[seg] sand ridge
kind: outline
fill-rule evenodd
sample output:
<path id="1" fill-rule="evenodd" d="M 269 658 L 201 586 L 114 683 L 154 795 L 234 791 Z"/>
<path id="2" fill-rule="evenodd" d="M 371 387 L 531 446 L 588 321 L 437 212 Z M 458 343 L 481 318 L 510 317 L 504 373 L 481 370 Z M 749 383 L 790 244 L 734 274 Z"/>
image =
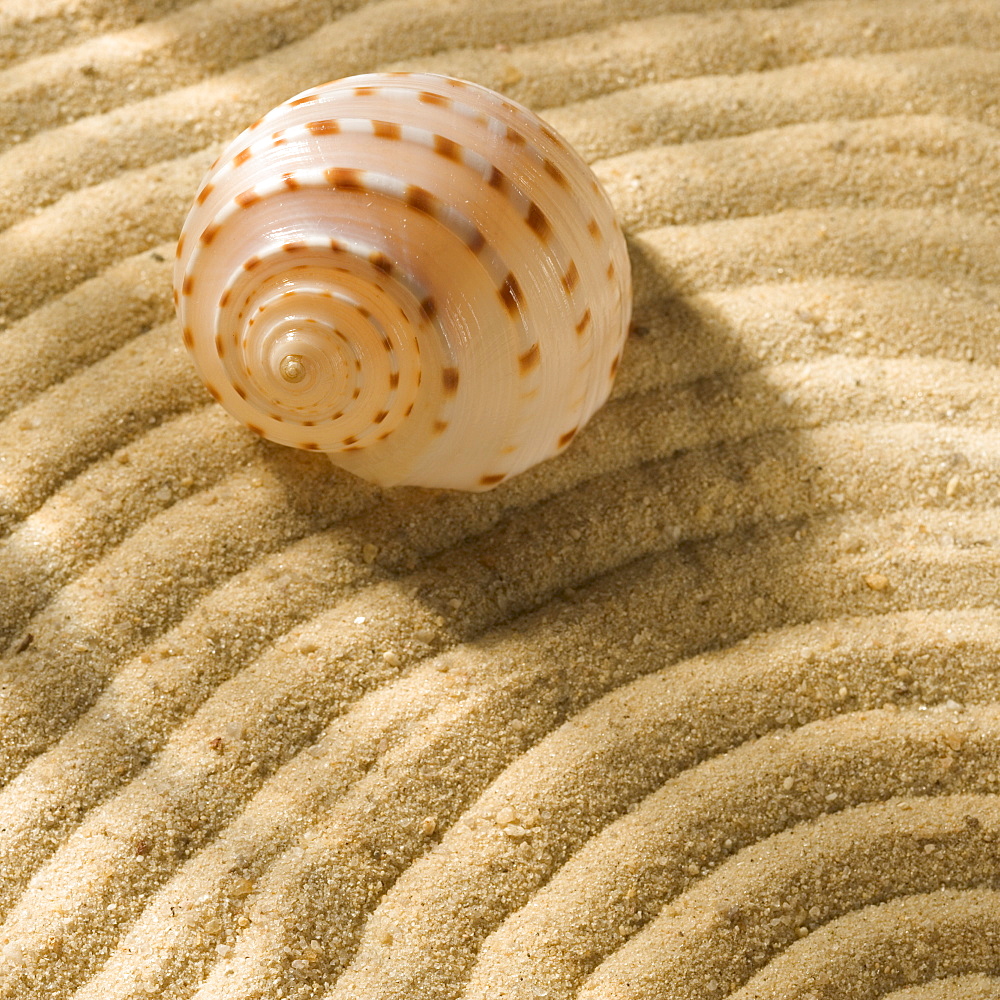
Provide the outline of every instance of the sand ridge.
<path id="1" fill-rule="evenodd" d="M 627 11 L 606 0 L 309 0 L 6 1 L 0 5 L 0 660 L 0 999 L 226 1000 L 832 998 L 1000 998 L 1000 812 L 1000 451 L 999 12 L 993 0 L 811 0 L 802 3 L 644 0 Z M 333 77 L 378 69 L 434 70 L 474 78 L 536 108 L 590 160 L 626 230 L 635 279 L 635 321 L 612 398 L 565 454 L 485 495 L 375 489 L 309 456 L 258 441 L 210 401 L 183 352 L 169 294 L 173 243 L 202 173 L 232 134 L 295 91 Z"/>

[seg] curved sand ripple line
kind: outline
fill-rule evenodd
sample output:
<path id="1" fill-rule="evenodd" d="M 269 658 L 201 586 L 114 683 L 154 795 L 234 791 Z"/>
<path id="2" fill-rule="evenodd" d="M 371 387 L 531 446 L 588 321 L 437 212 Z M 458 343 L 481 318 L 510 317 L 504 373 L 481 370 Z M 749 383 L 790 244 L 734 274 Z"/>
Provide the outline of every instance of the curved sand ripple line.
<path id="1" fill-rule="evenodd" d="M 606 955 L 628 942 L 611 961 L 626 968 L 630 953 L 648 955 L 644 971 L 629 970 L 632 986 L 648 978 L 652 995 L 695 996 L 740 985 L 759 963 L 804 932 L 875 895 L 917 891 L 907 879 L 986 881 L 997 876 L 979 856 L 964 855 L 981 832 L 978 810 L 997 808 L 992 795 L 956 800 L 892 798 L 884 808 L 869 803 L 899 795 L 941 795 L 956 779 L 990 792 L 994 767 L 997 715 L 992 706 L 975 718 L 950 712 L 877 711 L 840 716 L 762 738 L 680 774 L 582 848 L 522 910 L 510 918 L 483 947 L 466 996 L 489 997 L 502 973 L 520 986 L 507 986 L 509 997 L 528 997 L 541 986 L 553 997 L 574 996 L 584 976 Z M 972 753 L 966 736 L 973 732 L 991 749 L 981 758 L 985 770 L 958 778 L 949 744 Z M 851 803 L 865 803 L 862 810 L 802 823 Z M 802 865 L 831 864 L 839 871 L 814 870 L 807 881 Z M 822 757 L 823 771 L 818 775 L 807 762 Z M 733 955 L 733 935 L 740 935 L 741 955 Z M 928 864 L 927 843 L 941 852 Z M 734 855 L 706 879 L 698 878 Z M 629 937 L 652 918 L 652 923 L 633 939 Z M 876 891 L 870 879 L 887 878 Z M 891 855 L 901 844 L 907 858 Z M 773 832 L 798 823 L 778 838 Z"/>
<path id="2" fill-rule="evenodd" d="M 992 977 L 977 973 L 940 978 L 918 986 L 906 987 L 885 995 L 885 1000 L 988 1000 L 1000 994 L 1000 978 Z"/>
<path id="3" fill-rule="evenodd" d="M 28 7 L 9 0 L 0 9 L 0 38 L 4 42 L 0 48 L 0 61 L 6 64 L 27 58 L 36 53 L 55 50 L 71 42 L 103 32 L 130 27 L 145 20 L 159 17 L 188 4 L 193 0 L 134 0 L 126 5 L 110 0 L 39 0 Z"/>
<path id="4" fill-rule="evenodd" d="M 173 88 L 176 79 L 194 80 L 212 75 L 297 40 L 315 30 L 323 20 L 334 18 L 365 1 L 355 0 L 332 3 L 328 0 L 298 0 L 293 4 L 263 0 L 201 0 L 164 17 L 117 32 L 106 32 L 97 37 L 24 62 L 0 74 L 0 137 L 14 133 L 18 140 L 84 116 L 97 114 L 119 106 L 122 88 L 127 88 L 132 101 Z M 29 120 L 24 117 L 23 109 L 31 105 L 38 110 Z M 241 21 L 244 30 L 234 35 L 232 24 Z"/>
<path id="5" fill-rule="evenodd" d="M 980 998 L 999 994 L 996 839 L 1000 832 L 1000 513 L 1000 258 L 998 254 L 1000 18 L 993 0 L 644 1 L 622 18 L 616 4 L 465 0 L 40 1 L 0 3 L 0 767 L 0 997 L 16 1000 L 179 1000 L 782 997 Z M 173 240 L 200 175 L 224 140 L 288 94 L 330 77 L 382 68 L 458 72 L 538 108 L 591 160 L 628 231 L 636 286 L 635 327 L 612 400 L 565 455 L 485 496 L 374 489 L 305 456 L 255 440 L 209 401 L 179 348 L 169 289 Z"/>
<path id="6" fill-rule="evenodd" d="M 915 445 L 926 437 L 927 424 L 879 425 L 880 448 L 869 447 L 867 457 L 889 477 L 879 490 L 859 476 L 849 450 L 871 435 L 872 425 L 834 425 L 796 438 L 826 446 L 832 457 L 796 488 L 768 493 L 768 480 L 793 478 L 801 467 L 790 434 L 760 433 L 734 447 L 692 451 L 676 458 L 603 475 L 538 506 L 530 536 L 551 555 L 526 578 L 522 574 L 526 529 L 516 519 L 435 557 L 429 579 L 395 579 L 390 583 L 449 613 L 439 624 L 448 631 L 482 628 L 535 605 L 560 587 L 574 586 L 627 561 L 723 533 L 723 545 L 760 526 L 771 532 L 768 521 L 798 520 L 793 550 L 805 557 L 810 540 L 803 532 L 809 511 L 871 505 L 887 511 L 904 509 L 910 498 L 897 484 L 947 497 L 949 484 L 964 482 L 962 504 L 972 506 L 969 515 L 947 512 L 945 533 L 926 527 L 941 519 L 930 509 L 921 513 L 924 536 L 909 545 L 940 550 L 947 561 L 952 539 L 966 531 L 991 534 L 995 517 L 977 510 L 993 494 L 1000 476 L 996 434 L 957 428 L 920 453 Z M 263 470 L 237 473 L 218 490 L 177 503 L 65 589 L 29 623 L 30 649 L 16 645 L 0 665 L 3 674 L 17 681 L 0 710 L 8 734 L 19 736 L 3 764 L 7 776 L 88 706 L 126 658 L 143 649 L 159 630 L 141 616 L 156 611 L 160 629 L 181 617 L 203 588 L 217 585 L 258 557 L 335 518 L 337 506 L 315 510 L 326 478 L 296 480 L 297 495 L 288 496 L 282 478 Z M 859 567 L 893 571 L 873 597 L 895 585 L 909 599 L 900 567 L 908 560 L 870 551 Z M 590 526 L 591 546 L 576 546 L 565 525 L 599 503 L 607 522 Z M 452 581 L 463 572 L 491 598 L 463 610 Z M 396 620 L 372 624 L 361 633 L 396 636 Z M 742 474 L 738 489 L 732 473 L 745 461 L 757 472 Z M 198 512 L 198 529 L 178 531 L 193 510 Z M 54 690 L 67 692 L 58 706 L 45 707 L 46 700 Z M 92 662 L 93 650 L 102 650 L 102 672 Z M 779 526 L 769 546 L 779 549 L 783 531 Z M 189 582 L 185 589 L 174 586 L 179 573 Z M 883 594 L 880 606 L 891 605 L 890 594 Z M 896 529 L 885 541 L 898 545 Z M 969 553 L 969 570 L 979 560 Z"/>
<path id="7" fill-rule="evenodd" d="M 815 930 L 819 936 L 830 932 L 826 925 L 861 907 L 877 905 L 894 896 L 933 891 L 941 885 L 970 889 L 998 882 L 994 843 L 997 804 L 995 796 L 959 796 L 925 800 L 912 796 L 872 806 L 865 805 L 797 827 L 747 848 L 689 892 L 683 893 L 645 930 L 593 974 L 578 995 L 588 998 L 622 993 L 637 997 L 698 997 L 721 990 L 728 993 L 746 981 L 747 973 Z M 733 963 L 730 954 L 734 938 L 741 940 L 743 963 Z M 942 770 L 940 749 L 933 768 Z M 944 737 L 958 741 L 954 730 Z M 827 794 L 840 797 L 836 786 Z"/>
<path id="8" fill-rule="evenodd" d="M 770 997 L 795 998 L 817 997 L 827 1000 L 843 995 L 845 988 L 863 1000 L 879 997 L 885 991 L 911 981 L 985 968 L 995 974 L 1000 968 L 1000 893 L 986 889 L 960 891 L 944 889 L 934 893 L 904 897 L 848 915 L 793 946 L 747 986 L 730 995 L 736 1000 L 763 1000 Z M 953 947 L 936 953 L 931 943 L 946 934 Z"/>
<path id="9" fill-rule="evenodd" d="M 469 652 L 449 658 L 425 671 L 415 673 L 399 693 L 388 690 L 360 705 L 354 726 L 338 725 L 312 752 L 297 759 L 212 848 L 202 854 L 167 887 L 140 922 L 136 940 L 143 938 L 141 924 L 159 922 L 168 906 L 175 906 L 179 899 L 200 901 L 193 908 L 188 904 L 186 936 L 195 940 L 214 919 L 220 902 L 218 890 L 228 894 L 233 857 L 242 857 L 241 878 L 254 877 L 284 843 L 285 857 L 261 881 L 248 911 L 253 923 L 231 964 L 222 967 L 206 986 L 206 997 L 222 989 L 229 995 L 268 995 L 259 983 L 271 985 L 282 970 L 274 968 L 273 956 L 292 946 L 313 921 L 312 933 L 325 950 L 348 951 L 373 881 L 393 880 L 403 858 L 422 846 L 411 834 L 430 814 L 442 819 L 456 808 L 448 797 L 469 795 L 463 787 L 472 775 L 468 773 L 447 782 L 413 782 L 410 775 L 452 773 L 450 762 L 468 740 L 467 729 L 478 727 L 480 738 L 505 756 L 518 750 L 533 730 L 550 725 L 537 712 L 565 712 L 565 693 L 554 690 L 548 706 L 537 706 L 534 719 L 520 719 L 517 742 L 508 739 L 511 706 L 503 710 L 504 689 L 491 678 L 507 670 L 523 643 L 497 642 L 489 659 L 475 657 L 476 691 L 469 680 L 461 681 L 467 692 L 463 702 L 429 717 L 420 702 L 433 703 L 435 690 L 454 689 L 454 673 L 468 671 Z M 472 825 L 479 830 L 478 844 L 469 859 L 446 837 L 436 868 L 454 858 L 453 872 L 440 880 L 451 899 L 441 913 L 436 906 L 428 921 L 451 923 L 471 919 L 467 906 L 453 906 L 458 887 L 483 869 L 483 851 L 520 853 L 521 842 L 497 827 L 495 811 L 478 802 L 471 817 L 467 812 L 459 829 Z M 909 749 L 904 738 L 895 739 L 895 750 L 906 755 L 904 764 L 890 746 L 885 749 L 886 795 L 899 788 L 898 770 L 902 765 L 928 771 L 926 782 L 915 780 L 915 791 L 949 787 L 952 781 L 978 780 L 954 769 L 941 786 L 941 736 L 954 737 L 958 723 L 948 715 Z M 372 751 L 343 746 L 345 737 L 354 738 L 373 723 L 379 726 L 367 739 L 388 741 L 392 746 L 384 760 L 334 807 L 319 797 L 324 782 L 314 780 L 325 771 L 330 757 L 365 763 Z M 655 731 L 649 720 L 665 713 L 662 709 L 643 715 L 631 712 L 627 731 L 612 736 L 597 725 L 594 736 L 610 743 L 603 752 L 610 761 L 620 754 L 616 747 L 646 731 L 646 739 L 682 747 L 685 733 Z M 873 639 L 869 624 L 859 623 L 850 642 L 851 629 L 833 663 L 810 665 L 823 691 L 821 674 L 835 677 L 842 660 L 855 654 L 856 644 Z M 567 833 L 545 829 L 540 816 L 530 822 L 531 807 L 526 809 L 508 794 L 504 806 L 526 823 L 536 847 L 544 838 L 555 846 Z M 288 843 L 289 830 L 276 828 L 274 823 L 287 824 L 289 796 L 311 805 L 293 812 L 315 825 L 306 838 Z M 744 687 L 746 661 L 736 656 L 717 671 L 724 686 Z M 571 770 L 591 798 L 597 793 L 587 785 L 602 781 L 600 767 L 590 763 L 583 774 L 577 764 Z M 117 982 L 112 970 L 120 973 L 122 963 L 114 961 L 95 983 L 94 996 L 105 995 Z M 163 964 L 178 965 L 175 954 L 159 954 L 142 973 L 158 982 Z M 260 842 L 266 853 L 258 859 L 246 833 L 265 824 L 275 831 Z M 638 690 L 628 695 L 628 704 L 659 708 L 664 702 Z M 692 664 L 692 696 L 711 702 L 697 678 L 704 675 L 704 665 Z M 853 753 L 843 752 L 839 773 L 843 775 L 867 748 L 857 739 Z M 527 676 L 511 678 L 518 688 L 539 689 L 539 680 L 531 675 L 545 666 L 542 660 Z M 947 676 L 949 653 L 921 679 L 929 691 L 936 672 Z M 800 680 L 802 667 L 788 659 L 777 672 L 791 671 L 786 684 Z M 596 714 L 601 718 L 622 718 L 620 698 Z M 830 807 L 825 797 L 830 787 L 815 787 L 813 809 Z M 580 634 L 597 633 L 600 626 L 576 615 Z M 882 652 L 860 669 L 877 674 L 886 660 Z M 309 884 L 309 902 L 293 907 L 290 901 Z M 583 719 L 569 737 L 574 740 L 596 724 Z M 995 754 L 984 758 L 985 786 L 989 787 Z M 544 778 L 557 787 L 568 780 L 565 772 L 551 773 Z M 665 675 L 642 686 L 666 689 L 672 678 Z M 126 941 L 118 952 L 121 957 L 134 955 L 135 941 Z M 569 802 L 582 791 L 572 786 L 557 793 Z M 702 724 L 707 728 L 719 725 L 719 719 L 706 710 Z M 421 725 L 409 733 L 398 729 L 400 722 L 410 727 L 415 714 Z M 502 884 L 490 888 L 478 886 L 476 892 L 504 892 Z M 876 763 L 867 776 L 876 783 L 880 772 Z M 372 857 L 373 840 L 381 847 L 379 861 Z M 538 779 L 525 791 L 539 795 Z M 514 870 L 510 878 L 528 877 L 529 872 Z M 479 720 L 486 716 L 494 720 L 487 730 Z M 330 790 L 337 797 L 346 791 L 335 784 Z M 438 893 L 436 888 L 426 894 L 425 905 Z M 552 788 L 544 797 L 551 803 L 556 797 Z M 542 759 L 548 755 L 545 743 L 538 749 Z M 817 704 L 813 711 L 826 712 L 830 708 Z M 853 790 L 867 787 L 856 778 Z M 969 665 L 976 663 L 976 654 L 970 650 Z M 590 741 L 580 745 L 580 753 L 593 745 Z M 906 628 L 903 618 L 892 629 Z M 560 650 L 548 643 L 550 656 Z M 456 878 L 459 865 L 468 871 Z M 774 708 L 761 704 L 764 714 Z M 396 922 L 401 934 L 408 929 Z M 651 761 L 663 754 L 648 754 Z M 331 854 L 338 860 L 331 869 Z M 117 896 L 119 906 L 128 901 Z"/>
<path id="10" fill-rule="evenodd" d="M 442 49 L 471 36 L 493 46 L 563 35 L 590 27 L 604 29 L 621 19 L 618 11 L 600 0 L 579 0 L 570 10 L 556 0 L 511 0 L 494 10 L 472 0 L 380 0 L 322 26 L 296 43 L 246 63 L 233 59 L 236 66 L 197 82 L 178 75 L 175 87 L 133 103 L 131 89 L 117 108 L 39 133 L 0 156 L 0 228 L 63 195 L 151 164 L 202 151 L 203 173 L 219 150 L 215 144 L 226 141 L 285 98 L 325 80 L 380 69 L 388 60 L 423 54 L 432 38 Z M 32 103 L 20 103 L 21 123 L 14 116 L 10 127 L 31 131 Z M 629 16 L 637 18 L 660 7 L 656 0 L 633 3 Z M 191 185 L 181 184 L 186 198 Z"/>

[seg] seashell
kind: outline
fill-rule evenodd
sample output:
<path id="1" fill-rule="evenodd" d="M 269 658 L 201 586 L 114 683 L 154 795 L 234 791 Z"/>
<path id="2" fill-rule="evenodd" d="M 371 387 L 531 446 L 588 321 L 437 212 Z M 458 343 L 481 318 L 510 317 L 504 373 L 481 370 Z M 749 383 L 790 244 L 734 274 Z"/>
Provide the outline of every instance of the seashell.
<path id="1" fill-rule="evenodd" d="M 351 77 L 308 90 L 267 113 L 226 148 L 203 182 L 178 242 L 174 294 L 186 344 L 211 395 L 254 432 L 281 444 L 328 453 L 337 465 L 384 486 L 401 484 L 484 490 L 563 450 L 609 394 L 626 336 L 631 308 L 631 279 L 625 242 L 609 201 L 586 164 L 555 131 L 527 109 L 479 85 L 434 74 L 390 73 Z"/>

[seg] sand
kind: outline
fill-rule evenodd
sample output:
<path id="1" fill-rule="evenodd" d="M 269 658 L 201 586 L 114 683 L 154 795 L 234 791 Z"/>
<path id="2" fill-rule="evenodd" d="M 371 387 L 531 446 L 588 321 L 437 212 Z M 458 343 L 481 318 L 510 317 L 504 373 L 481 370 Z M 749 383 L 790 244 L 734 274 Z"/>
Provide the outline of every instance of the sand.
<path id="1" fill-rule="evenodd" d="M 995 0 L 765 2 L 557 0 L 0 0 L 0 916 L 0 1000 L 278 1000 L 616 1000 L 1000 998 L 1000 7 Z M 322 80 L 375 69 L 443 70 L 495 87 L 535 108 L 592 162 L 627 232 L 635 280 L 635 321 L 612 399 L 563 455 L 484 495 L 374 488 L 311 456 L 259 441 L 211 402 L 183 351 L 169 291 L 174 241 L 200 178 L 225 141 L 275 103 Z"/>

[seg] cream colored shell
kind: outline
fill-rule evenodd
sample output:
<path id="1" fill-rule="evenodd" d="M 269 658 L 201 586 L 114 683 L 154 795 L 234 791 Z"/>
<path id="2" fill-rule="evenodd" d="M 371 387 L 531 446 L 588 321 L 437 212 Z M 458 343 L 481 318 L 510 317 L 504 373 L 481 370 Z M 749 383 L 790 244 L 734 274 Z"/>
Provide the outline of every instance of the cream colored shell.
<path id="1" fill-rule="evenodd" d="M 587 165 L 553 130 L 525 108 L 479 85 L 436 75 L 391 73 L 351 77 L 306 91 L 269 112 L 228 146 L 207 176 L 181 232 L 175 270 L 175 297 L 186 344 L 211 394 L 256 433 L 286 445 L 327 452 L 337 465 L 382 485 L 406 484 L 472 490 L 487 489 L 563 449 L 609 394 L 630 318 L 631 284 L 626 246 L 612 209 Z"/>

